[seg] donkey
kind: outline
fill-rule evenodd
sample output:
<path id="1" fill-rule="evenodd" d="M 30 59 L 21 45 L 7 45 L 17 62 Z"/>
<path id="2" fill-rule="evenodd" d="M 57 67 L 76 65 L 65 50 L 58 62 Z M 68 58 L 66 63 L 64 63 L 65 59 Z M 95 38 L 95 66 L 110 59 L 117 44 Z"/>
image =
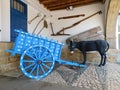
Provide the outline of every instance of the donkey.
<path id="1" fill-rule="evenodd" d="M 107 52 L 109 48 L 109 43 L 108 45 L 107 41 L 103 40 L 99 40 L 89 41 L 82 41 L 78 42 L 72 41 L 70 39 L 70 43 L 68 44 L 70 44 L 69 48 L 71 53 L 75 53 L 74 52 L 75 49 L 79 49 L 82 53 L 84 58 L 84 60 L 82 64 L 86 64 L 86 52 L 89 51 L 98 51 L 101 56 L 101 60 L 99 65 L 97 66 L 104 66 L 106 63 L 106 52 Z"/>

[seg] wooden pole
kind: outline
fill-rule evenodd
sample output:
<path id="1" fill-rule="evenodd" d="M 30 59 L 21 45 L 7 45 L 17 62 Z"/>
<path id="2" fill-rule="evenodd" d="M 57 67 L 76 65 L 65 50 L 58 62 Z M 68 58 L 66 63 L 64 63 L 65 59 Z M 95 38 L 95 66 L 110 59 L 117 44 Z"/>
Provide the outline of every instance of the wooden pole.
<path id="1" fill-rule="evenodd" d="M 58 20 L 63 19 L 67 19 L 74 18 L 82 16 L 85 16 L 85 14 L 79 14 L 81 15 L 76 15 L 63 17 L 59 17 Z"/>
<path id="2" fill-rule="evenodd" d="M 44 28 L 48 28 L 48 25 L 46 20 L 44 20 L 44 24 L 42 28 L 37 34 L 38 36 Z"/>
<path id="3" fill-rule="evenodd" d="M 41 21 L 46 17 L 44 16 L 37 24 L 34 29 L 32 33 L 32 34 L 35 33 L 36 30 Z"/>
<path id="4" fill-rule="evenodd" d="M 53 26 L 51 22 L 50 23 L 51 28 L 52 32 L 53 37 L 55 34 L 53 30 Z"/>
<path id="5" fill-rule="evenodd" d="M 38 17 L 40 17 L 40 13 L 37 14 L 37 15 L 27 22 L 29 23 L 27 24 L 31 24 L 33 20 L 34 20 Z"/>
<path id="6" fill-rule="evenodd" d="M 97 14 L 101 14 L 102 12 L 103 11 L 99 11 L 95 13 L 79 21 L 75 23 L 70 26 L 64 28 L 58 32 L 57 31 L 56 35 L 60 35 L 60 33 L 64 31 L 77 25 L 83 21 L 87 20 L 88 19 Z"/>

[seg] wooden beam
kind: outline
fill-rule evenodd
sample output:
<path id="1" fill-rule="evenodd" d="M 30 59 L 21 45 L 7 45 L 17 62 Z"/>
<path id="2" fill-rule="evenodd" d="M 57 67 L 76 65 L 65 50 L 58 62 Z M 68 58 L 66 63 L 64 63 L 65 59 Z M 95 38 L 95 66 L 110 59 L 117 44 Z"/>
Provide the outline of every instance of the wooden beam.
<path id="1" fill-rule="evenodd" d="M 48 9 L 47 7 L 47 9 L 51 11 L 59 10 L 63 10 L 67 8 L 64 7 L 62 8 L 52 9 Z"/>
<path id="2" fill-rule="evenodd" d="M 105 0 L 100 1 L 104 4 L 106 0 Z"/>
<path id="3" fill-rule="evenodd" d="M 53 1 L 51 0 L 39 0 L 40 2 L 47 1 Z"/>
<path id="4" fill-rule="evenodd" d="M 69 4 L 65 5 L 67 4 L 58 6 L 52 7 L 48 7 L 46 8 L 52 11 L 53 10 L 65 9 L 68 8 L 66 7 L 72 5 L 74 7 L 85 5 L 98 2 L 99 1 L 94 2 L 96 1 L 93 1 L 89 2 L 77 3 L 79 2 L 71 4 Z"/>
<path id="5" fill-rule="evenodd" d="M 76 4 L 82 4 L 87 3 L 96 2 L 96 0 L 91 0 L 87 1 L 83 0 L 85 1 L 76 0 L 72 0 L 74 1 L 69 2 L 71 1 L 65 1 L 67 2 L 63 1 L 59 1 L 55 3 L 55 1 L 53 5 L 53 3 L 43 4 L 47 7 L 50 8 L 60 6 L 66 6 L 67 5 L 68 6 Z"/>
<path id="6" fill-rule="evenodd" d="M 44 5 L 47 9 L 52 10 L 50 11 L 55 10 L 66 9 L 66 7 L 71 6 L 75 7 L 83 5 L 92 4 L 90 3 L 100 2 L 105 3 L 106 0 L 39 0 L 40 3 Z"/>
<path id="7" fill-rule="evenodd" d="M 39 0 L 40 3 L 45 4 L 50 3 L 57 2 L 57 0 Z"/>

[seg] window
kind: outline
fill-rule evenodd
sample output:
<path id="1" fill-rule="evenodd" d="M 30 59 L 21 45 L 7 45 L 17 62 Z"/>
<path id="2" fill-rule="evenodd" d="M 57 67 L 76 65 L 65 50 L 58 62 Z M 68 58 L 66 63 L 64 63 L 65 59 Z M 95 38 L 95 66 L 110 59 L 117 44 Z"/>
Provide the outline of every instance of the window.
<path id="1" fill-rule="evenodd" d="M 12 0 L 12 8 L 22 13 L 26 12 L 24 10 L 24 5 L 18 1 L 16 0 Z"/>
<path id="2" fill-rule="evenodd" d="M 117 29 L 116 27 L 117 31 L 117 49 L 120 49 L 120 14 L 118 15 L 117 24 Z"/>

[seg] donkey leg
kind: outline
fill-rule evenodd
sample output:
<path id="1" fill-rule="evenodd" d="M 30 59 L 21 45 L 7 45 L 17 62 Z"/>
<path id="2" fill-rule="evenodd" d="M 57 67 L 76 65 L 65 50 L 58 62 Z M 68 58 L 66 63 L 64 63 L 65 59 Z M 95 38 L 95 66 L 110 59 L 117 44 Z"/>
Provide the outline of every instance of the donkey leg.
<path id="1" fill-rule="evenodd" d="M 84 60 L 82 64 L 86 64 L 86 52 L 84 50 L 83 55 Z"/>
<path id="2" fill-rule="evenodd" d="M 103 60 L 103 54 L 99 54 L 101 55 L 101 60 L 99 66 L 98 64 L 99 68 L 102 64 Z"/>
<path id="3" fill-rule="evenodd" d="M 102 65 L 103 67 L 106 63 L 106 54 L 104 54 L 104 61 L 103 61 Z"/>

